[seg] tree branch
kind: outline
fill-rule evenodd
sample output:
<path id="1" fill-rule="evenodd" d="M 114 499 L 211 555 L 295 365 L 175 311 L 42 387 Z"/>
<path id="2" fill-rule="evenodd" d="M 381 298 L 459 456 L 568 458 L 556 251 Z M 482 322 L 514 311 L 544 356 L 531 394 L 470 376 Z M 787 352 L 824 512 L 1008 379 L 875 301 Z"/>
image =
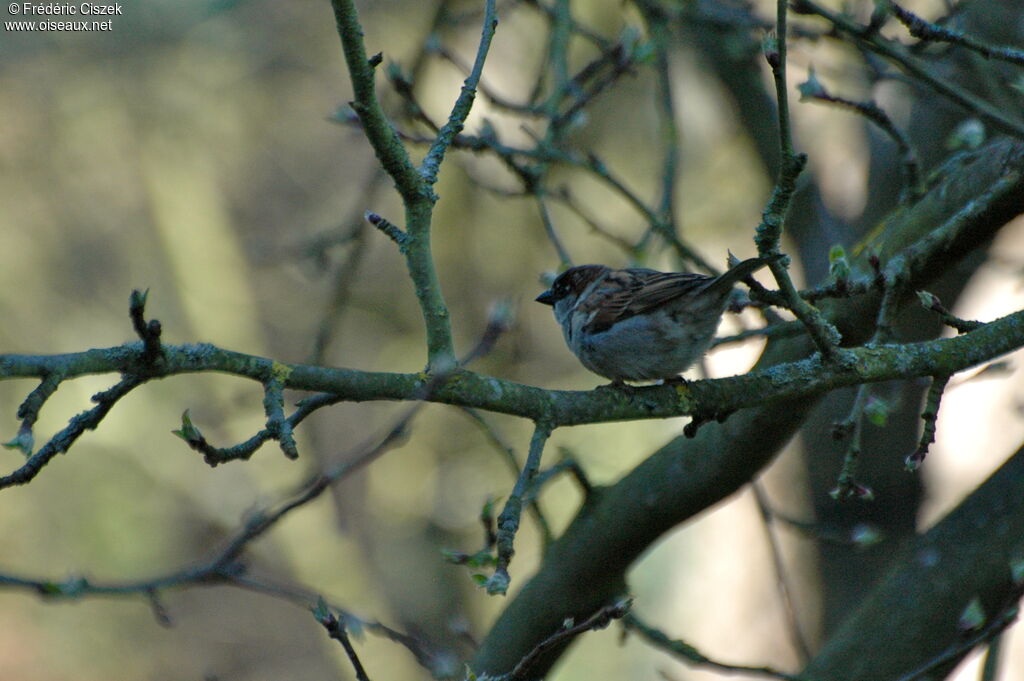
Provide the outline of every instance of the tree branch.
<path id="1" fill-rule="evenodd" d="M 384 112 L 375 94 L 374 69 L 380 61 L 380 54 L 368 61 L 358 14 L 352 0 L 331 0 L 355 96 L 352 106 L 383 168 L 394 180 L 405 207 L 406 229 L 401 245 L 424 319 L 427 339 L 428 371 L 447 371 L 456 365 L 449 314 L 440 286 L 432 256 L 430 233 L 434 202 L 438 199 L 432 190 L 445 153 L 466 120 L 475 96 L 475 90 L 497 22 L 494 0 L 487 0 L 483 32 L 474 66 L 454 106 L 448 122 L 437 134 L 420 170 L 415 168 L 401 139 Z M 401 231 L 396 229 L 391 238 Z"/>
<path id="2" fill-rule="evenodd" d="M 921 667 L 931 672 L 930 678 L 943 678 L 971 648 L 996 634 L 1008 623 L 1005 616 L 1021 597 L 1020 567 L 1024 549 L 1024 451 L 1023 447 L 959 506 L 925 534 L 905 548 L 889 572 L 839 628 L 803 672 L 805 676 L 843 681 L 865 679 L 921 678 Z M 957 620 L 968 602 L 977 597 L 986 616 L 982 628 L 989 631 L 987 637 L 973 639 Z M 998 531 L 978 531 L 994 523 L 1000 524 Z"/>
<path id="3" fill-rule="evenodd" d="M 799 399 L 769 401 L 730 417 L 726 424 L 704 426 L 693 440 L 676 437 L 615 484 L 595 491 L 562 536 L 547 549 L 542 567 L 496 621 L 471 665 L 476 673 L 504 674 L 566 617 L 583 618 L 625 592 L 625 573 L 635 559 L 663 534 L 730 495 L 752 479 L 800 427 L 817 401 L 809 394 Z M 885 220 L 883 225 L 859 251 L 853 266 L 872 271 L 866 246 L 872 246 L 884 261 L 945 223 L 942 216 L 954 214 L 983 196 L 985 207 L 962 224 L 953 240 L 939 247 L 940 240 L 931 240 L 930 255 L 914 262 L 909 280 L 916 286 L 932 278 L 953 260 L 986 243 L 1008 220 L 1024 211 L 1024 145 L 1003 140 L 962 158 L 920 201 Z M 841 330 L 847 343 L 863 342 L 870 337 L 879 302 L 877 292 L 869 292 L 856 300 L 828 301 L 821 308 L 827 319 Z M 754 376 L 769 376 L 813 352 L 814 346 L 805 337 L 771 339 Z M 551 649 L 538 669 L 548 669 L 565 650 Z M 911 346 L 879 346 L 868 353 L 894 347 L 925 347 L 937 341 Z M 692 390 L 709 384 L 726 385 L 718 381 L 690 383 Z M 743 389 L 755 389 L 752 384 L 735 383 Z M 1003 188 L 995 194 L 988 193 L 995 185 Z"/>
<path id="4" fill-rule="evenodd" d="M 422 393 L 431 380 L 422 374 L 402 374 L 277 363 L 272 360 L 221 349 L 211 345 L 164 346 L 165 362 L 147 378 L 152 379 L 186 373 L 209 372 L 229 373 L 262 382 L 276 364 L 289 370 L 283 388 L 331 393 L 318 407 L 343 401 L 424 400 L 518 416 L 549 424 L 553 427 L 643 419 L 657 419 L 705 413 L 725 413 L 776 402 L 819 395 L 837 388 L 871 382 L 956 373 L 1024 346 L 1024 311 L 1019 311 L 958 337 L 912 344 L 866 347 L 849 350 L 849 365 L 840 366 L 811 357 L 740 376 L 691 382 L 685 386 L 665 385 L 640 388 L 632 392 L 603 390 L 587 391 L 546 390 L 460 369 L 442 378 L 426 395 Z M 145 351 L 139 342 L 113 348 L 54 356 L 0 355 L 0 379 L 42 376 L 61 370 L 66 377 L 118 371 L 129 374 L 143 360 Z M 117 399 L 112 399 L 77 417 L 22 467 L 0 479 L 0 488 L 29 482 L 56 453 L 67 449 L 86 427 L 94 428 Z M 118 399 L 139 384 L 135 379 L 125 379 L 111 395 Z"/>

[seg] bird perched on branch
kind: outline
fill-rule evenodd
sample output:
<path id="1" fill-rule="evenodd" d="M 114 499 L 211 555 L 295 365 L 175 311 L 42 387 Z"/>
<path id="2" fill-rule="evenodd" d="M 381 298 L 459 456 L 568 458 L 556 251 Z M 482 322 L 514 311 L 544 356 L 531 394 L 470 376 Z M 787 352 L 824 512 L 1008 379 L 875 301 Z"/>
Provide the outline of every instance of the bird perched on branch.
<path id="1" fill-rule="evenodd" d="M 732 265 L 728 271 L 716 277 L 694 273 L 661 272 L 642 268 L 612 269 L 602 265 L 583 265 L 570 268 L 556 278 L 550 288 L 537 297 L 535 301 L 551 306 L 568 346 L 586 368 L 619 384 L 624 382 L 675 378 L 700 358 L 711 343 L 734 286 L 770 262 L 770 258 L 750 258 Z"/>

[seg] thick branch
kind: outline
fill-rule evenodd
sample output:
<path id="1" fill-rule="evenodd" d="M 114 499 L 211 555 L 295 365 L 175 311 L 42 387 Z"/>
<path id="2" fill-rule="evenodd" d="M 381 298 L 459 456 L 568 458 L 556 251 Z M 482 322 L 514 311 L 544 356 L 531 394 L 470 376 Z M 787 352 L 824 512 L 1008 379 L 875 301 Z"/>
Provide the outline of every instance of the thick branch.
<path id="1" fill-rule="evenodd" d="M 856 611 L 852 612 L 803 673 L 808 677 L 846 681 L 865 679 L 894 679 L 927 665 L 933 659 L 940 661 L 928 678 L 942 678 L 972 647 L 953 644 L 954 655 L 942 658 L 953 643 L 968 638 L 958 619 L 970 600 L 977 598 L 986 617 L 985 626 L 1001 617 L 1021 597 L 1020 565 L 1024 550 L 1024 449 L 1020 450 L 959 506 L 931 530 L 908 546 L 890 571 Z"/>

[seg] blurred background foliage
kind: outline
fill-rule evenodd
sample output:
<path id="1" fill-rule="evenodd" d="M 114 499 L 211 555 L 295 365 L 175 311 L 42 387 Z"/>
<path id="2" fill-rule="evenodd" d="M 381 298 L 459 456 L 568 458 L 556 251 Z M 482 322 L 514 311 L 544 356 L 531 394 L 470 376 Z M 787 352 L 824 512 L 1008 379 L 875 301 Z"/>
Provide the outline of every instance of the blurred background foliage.
<path id="1" fill-rule="evenodd" d="M 422 322 L 403 262 L 392 243 L 360 223 L 364 209 L 401 222 L 401 206 L 358 130 L 330 120 L 351 97 L 333 17 L 326 2 L 131 0 L 105 33 L 4 32 L 0 47 L 0 319 L 0 346 L 5 352 L 58 353 L 119 344 L 132 338 L 126 305 L 131 288 L 150 288 L 148 313 L 162 321 L 166 343 L 202 341 L 276 359 L 374 370 L 419 371 L 425 362 Z M 263 426 L 259 386 L 226 377 L 188 376 L 147 384 L 26 487 L 4 490 L 0 516 L 0 572 L 58 580 L 80 574 L 107 582 L 141 579 L 208 557 L 250 510 L 272 502 L 323 463 L 341 460 L 387 429 L 402 406 L 352 403 L 320 412 L 299 429 L 301 460 L 289 463 L 271 446 L 249 461 L 211 469 L 171 434 L 185 408 L 213 443 L 234 444 Z M 506 495 L 512 480 L 507 464 L 475 423 L 454 409 L 433 405 L 416 420 L 409 441 L 284 522 L 250 549 L 253 576 L 273 584 L 306 586 L 359 614 L 456 647 L 470 634 L 479 637 L 504 603 L 477 590 L 465 570 L 441 562 L 443 547 L 475 551 L 481 540 L 477 517 L 487 497 Z M 307 611 L 258 593 L 213 587 L 168 592 L 161 598 L 173 626 L 163 627 L 142 597 L 47 603 L 31 592 L 0 591 L 0 675 L 5 680 L 351 678 L 348 663 Z M 461 351 L 476 342 L 494 301 L 510 297 L 517 309 L 517 325 L 476 368 L 486 373 L 552 388 L 589 388 L 600 383 L 568 354 L 548 309 L 530 302 L 541 289 L 539 274 L 559 266 L 533 201 L 481 188 L 521 188 L 494 158 L 457 152 L 443 168 L 433 235 L 438 268 Z M 747 492 L 663 541 L 633 571 L 631 587 L 651 619 L 709 652 L 737 663 L 795 666 L 757 507 Z M 722 266 L 727 248 L 744 257 L 771 183 L 729 97 L 690 44 L 680 39 L 670 54 L 680 134 L 679 228 L 709 262 Z M 1022 436 L 1017 372 L 949 391 L 927 470 L 929 519 L 948 508 L 999 463 Z M 663 149 L 652 70 L 638 68 L 593 102 L 568 135 L 572 148 L 596 154 L 645 201 L 657 199 Z M 841 221 L 868 223 L 871 145 L 861 120 L 833 109 L 794 103 L 798 145 L 809 153 L 825 206 Z M 613 482 L 683 426 L 672 420 L 558 430 L 545 457 L 571 448 L 596 483 Z M 524 100 L 545 57 L 546 20 L 530 3 L 506 2 L 483 82 L 509 99 Z M 632 640 L 619 649 L 610 630 L 586 636 L 555 675 L 559 678 L 701 678 Z M 369 50 L 410 69 L 434 21 L 435 2 L 384 0 L 360 6 Z M 792 83 L 802 80 L 810 63 L 844 94 L 878 97 L 899 125 L 913 127 L 912 101 L 899 83 L 871 88 L 840 44 L 807 41 L 791 48 Z M 1024 303 L 1016 278 L 1021 250 L 1019 221 L 1002 236 L 956 312 L 989 319 Z M 643 217 L 605 185 L 572 169 L 554 168 L 554 179 L 616 236 L 635 241 L 648 227 Z M 575 261 L 626 265 L 629 258 L 572 212 L 556 205 L 551 216 Z M 617 0 L 573 1 L 573 17 L 610 39 L 646 29 L 636 8 Z M 454 65 L 432 57 L 424 63 L 415 82 L 420 103 L 434 120 L 443 120 L 463 80 Z M 799 442 L 765 476 L 777 508 L 799 518 L 809 513 Z M 356 644 L 373 678 L 428 678 L 404 649 L 368 634 Z M 101 376 L 63 385 L 43 412 L 36 432 L 52 433 L 113 380 Z M 489 119 L 507 143 L 527 140 L 541 128 L 480 98 L 466 128 L 472 133 Z M 478 1 L 448 3 L 467 18 L 433 37 L 468 63 L 476 46 Z M 807 629 L 814 631 L 813 553 L 799 534 L 782 532 L 788 557 L 802 579 Z M 546 488 L 542 503 L 558 532 L 571 517 L 581 494 L 564 479 Z M 710 376 L 743 372 L 757 356 L 757 341 L 720 350 L 706 361 Z M 16 408 L 32 384 L 12 381 L 0 386 L 0 427 L 6 440 L 17 432 Z M 513 575 L 521 584 L 538 560 L 539 534 L 528 521 L 518 539 Z M 352 272 L 351 291 L 324 347 L 317 347 L 341 268 Z M 524 423 L 497 415 L 487 419 L 522 458 L 529 435 Z M 569 61 L 577 68 L 596 55 L 593 46 L 574 40 Z M 644 253 L 647 266 L 673 268 L 667 252 Z M 927 17 L 942 10 L 942 2 L 904 3 Z M 381 95 L 393 113 L 401 104 L 380 78 Z M 734 330 L 756 319 L 748 314 L 722 328 Z M 758 2 L 760 17 L 771 17 L 771 3 Z M 1009 663 L 1019 665 L 1021 643 L 1016 642 Z M 13 469 L 21 454 L 3 450 Z"/>

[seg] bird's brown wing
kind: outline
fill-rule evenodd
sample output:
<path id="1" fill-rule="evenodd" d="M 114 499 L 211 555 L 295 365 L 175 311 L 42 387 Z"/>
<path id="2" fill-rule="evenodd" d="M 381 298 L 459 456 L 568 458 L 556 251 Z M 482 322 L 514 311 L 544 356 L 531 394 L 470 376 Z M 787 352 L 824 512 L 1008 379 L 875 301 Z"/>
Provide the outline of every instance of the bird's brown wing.
<path id="1" fill-rule="evenodd" d="M 695 291 L 708 283 L 712 278 L 704 275 L 691 273 L 666 273 L 640 268 L 632 268 L 612 272 L 602 284 L 595 302 L 596 313 L 587 326 L 593 332 L 599 332 L 608 328 L 614 323 L 651 310 L 679 297 Z"/>

